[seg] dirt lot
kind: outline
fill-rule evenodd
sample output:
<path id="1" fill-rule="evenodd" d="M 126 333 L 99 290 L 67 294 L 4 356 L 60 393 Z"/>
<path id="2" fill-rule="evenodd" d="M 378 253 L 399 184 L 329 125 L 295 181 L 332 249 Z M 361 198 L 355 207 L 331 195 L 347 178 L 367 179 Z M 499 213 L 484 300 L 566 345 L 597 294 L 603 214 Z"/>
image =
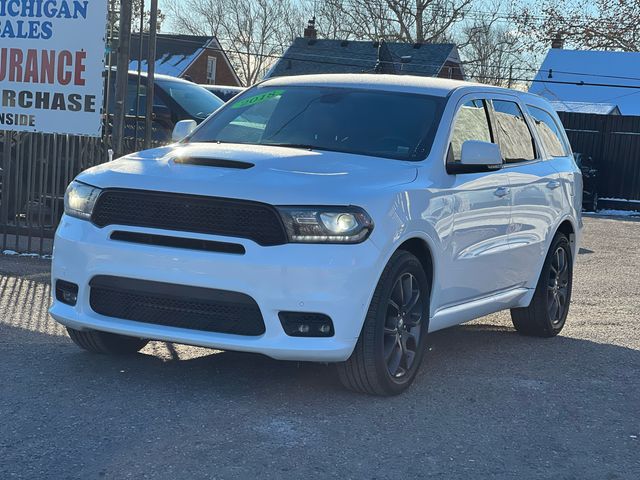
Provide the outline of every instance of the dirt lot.
<path id="1" fill-rule="evenodd" d="M 388 400 L 343 392 L 329 366 L 277 362 L 261 356 L 208 350 L 153 342 L 140 355 L 124 358 L 90 355 L 74 347 L 61 327 L 48 318 L 48 263 L 42 260 L 0 256 L 0 478 L 112 478 L 359 478 L 638 479 L 640 474 L 640 222 L 588 217 L 585 237 L 575 274 L 574 299 L 567 327 L 559 338 L 547 340 L 520 337 L 512 329 L 508 314 L 501 313 L 431 335 L 426 363 L 410 392 Z"/>

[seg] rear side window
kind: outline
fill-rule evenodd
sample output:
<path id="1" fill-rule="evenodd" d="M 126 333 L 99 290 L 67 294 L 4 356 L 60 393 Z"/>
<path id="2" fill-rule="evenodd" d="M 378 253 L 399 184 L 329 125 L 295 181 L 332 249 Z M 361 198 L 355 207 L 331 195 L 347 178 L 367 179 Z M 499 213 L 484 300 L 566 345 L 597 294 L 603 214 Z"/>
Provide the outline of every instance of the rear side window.
<path id="1" fill-rule="evenodd" d="M 517 103 L 509 101 L 499 100 L 493 100 L 493 106 L 495 114 L 495 122 L 502 154 L 506 163 L 513 163 L 533 160 L 536 158 L 533 139 L 523 114 Z"/>
<path id="2" fill-rule="evenodd" d="M 567 152 L 562 137 L 559 126 L 552 116 L 547 112 L 539 108 L 528 105 L 529 111 L 534 120 L 537 132 L 541 140 L 549 154 L 554 157 L 558 157 L 567 156 Z"/>
<path id="3" fill-rule="evenodd" d="M 488 142 L 492 142 L 492 136 L 489 123 L 486 105 L 484 100 L 471 100 L 463 105 L 457 113 L 455 120 L 447 161 L 450 163 L 460 162 L 461 156 L 462 145 L 465 141 L 472 140 Z"/>

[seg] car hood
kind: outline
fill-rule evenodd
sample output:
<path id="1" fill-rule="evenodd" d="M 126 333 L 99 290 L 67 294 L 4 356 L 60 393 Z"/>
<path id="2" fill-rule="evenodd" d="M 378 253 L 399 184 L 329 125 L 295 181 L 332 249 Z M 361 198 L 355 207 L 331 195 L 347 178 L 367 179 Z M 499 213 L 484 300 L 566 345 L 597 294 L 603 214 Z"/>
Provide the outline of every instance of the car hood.
<path id="1" fill-rule="evenodd" d="M 277 204 L 340 204 L 356 201 L 357 196 L 413 181 L 418 173 L 414 163 L 410 162 L 344 153 L 255 145 L 218 144 L 200 143 L 162 147 L 126 156 L 114 161 L 99 165 L 83 172 L 78 176 L 77 180 L 102 188 L 125 188 L 162 191 L 245 199 Z"/>

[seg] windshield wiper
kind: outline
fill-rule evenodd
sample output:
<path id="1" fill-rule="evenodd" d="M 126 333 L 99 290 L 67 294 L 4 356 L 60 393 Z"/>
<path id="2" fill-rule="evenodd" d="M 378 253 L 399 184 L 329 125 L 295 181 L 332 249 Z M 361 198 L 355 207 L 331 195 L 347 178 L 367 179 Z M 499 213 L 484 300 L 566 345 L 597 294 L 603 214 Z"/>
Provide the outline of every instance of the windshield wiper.
<path id="1" fill-rule="evenodd" d="M 274 146 L 287 148 L 291 148 L 311 150 L 317 150 L 330 151 L 330 149 L 325 147 L 321 147 L 309 144 L 284 143 L 263 143 L 259 145 Z"/>
<path id="2" fill-rule="evenodd" d="M 214 139 L 212 140 L 200 140 L 196 143 L 216 143 L 221 144 L 230 143 L 234 143 L 221 140 Z"/>

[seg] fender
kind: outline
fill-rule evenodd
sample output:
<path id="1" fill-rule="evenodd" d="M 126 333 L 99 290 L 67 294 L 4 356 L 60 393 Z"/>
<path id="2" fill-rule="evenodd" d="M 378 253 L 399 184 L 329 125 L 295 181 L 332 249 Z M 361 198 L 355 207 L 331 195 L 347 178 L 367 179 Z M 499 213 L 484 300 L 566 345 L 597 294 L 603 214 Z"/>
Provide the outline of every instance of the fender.
<path id="1" fill-rule="evenodd" d="M 533 288 L 528 288 L 529 292 L 521 298 L 518 307 L 526 307 L 530 304 L 535 292 L 535 288 L 540 277 L 544 264 L 545 259 L 548 254 L 553 239 L 559 230 L 561 224 L 566 221 L 569 221 L 574 232 L 570 238 L 570 244 L 572 251 L 572 261 L 574 265 L 576 261 L 581 230 L 576 224 L 576 219 L 572 216 L 566 213 L 564 216 L 560 217 L 550 230 L 553 231 L 553 235 L 549 235 L 545 243 L 545 250 L 547 253 L 540 261 L 536 268 L 536 285 L 533 285 Z"/>

